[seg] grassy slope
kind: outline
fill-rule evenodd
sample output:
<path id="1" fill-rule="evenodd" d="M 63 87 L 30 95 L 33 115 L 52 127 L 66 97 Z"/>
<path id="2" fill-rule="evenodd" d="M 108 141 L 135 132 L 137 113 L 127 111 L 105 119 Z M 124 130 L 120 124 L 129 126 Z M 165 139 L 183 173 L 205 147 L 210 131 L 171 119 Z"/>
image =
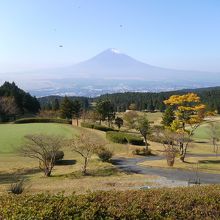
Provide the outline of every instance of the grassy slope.
<path id="1" fill-rule="evenodd" d="M 77 131 L 73 129 L 71 125 L 56 124 L 44 123 L 46 124 L 40 123 L 36 123 L 34 124 L 1 124 L 0 127 L 0 152 L 3 153 L 11 153 L 20 145 L 21 145 L 24 140 L 24 136 L 28 134 L 48 134 L 61 135 L 66 137 L 70 137 Z"/>
<path id="2" fill-rule="evenodd" d="M 0 141 L 0 151 L 5 153 L 0 153 L 0 193 L 5 193 L 10 183 L 13 182 L 16 176 L 21 176 L 28 180 L 28 186 L 30 186 L 29 193 L 36 193 L 49 191 L 54 193 L 64 190 L 69 194 L 75 191 L 79 193 L 85 192 L 88 190 L 101 190 L 117 189 L 121 190 L 146 184 L 152 178 L 145 175 L 126 175 L 115 170 L 114 166 L 109 163 L 103 163 L 94 155 L 91 159 L 88 167 L 90 176 L 82 177 L 80 173 L 82 165 L 82 158 L 77 154 L 73 152 L 68 148 L 63 149 L 65 155 L 64 158 L 66 164 L 55 166 L 51 178 L 45 178 L 42 173 L 38 168 L 38 161 L 33 159 L 20 156 L 16 154 L 15 148 L 20 145 L 24 139 L 24 135 L 32 133 L 41 133 L 62 135 L 66 137 L 70 137 L 75 134 L 81 131 L 91 132 L 96 135 L 105 140 L 105 132 L 77 127 L 72 127 L 71 125 L 55 124 L 22 124 L 16 125 L 14 124 L 0 125 L 1 136 Z M 108 143 L 107 147 L 113 150 L 115 155 L 119 155 L 128 156 L 129 149 L 131 151 L 133 146 Z"/>

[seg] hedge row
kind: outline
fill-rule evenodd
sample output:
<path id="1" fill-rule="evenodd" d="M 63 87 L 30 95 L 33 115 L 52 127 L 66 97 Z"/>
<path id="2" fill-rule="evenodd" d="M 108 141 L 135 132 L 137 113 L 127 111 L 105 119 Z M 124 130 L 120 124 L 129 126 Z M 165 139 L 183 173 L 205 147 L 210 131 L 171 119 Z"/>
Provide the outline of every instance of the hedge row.
<path id="1" fill-rule="evenodd" d="M 72 121 L 71 120 L 63 119 L 47 118 L 21 118 L 23 119 L 19 119 L 13 122 L 16 124 L 20 124 L 31 123 L 57 123 L 68 124 L 72 124 Z"/>
<path id="2" fill-rule="evenodd" d="M 81 124 L 82 127 L 90 128 L 103 131 L 107 132 L 108 131 L 115 131 L 113 130 L 115 129 L 111 128 L 101 125 L 93 123 L 83 122 Z"/>
<path id="3" fill-rule="evenodd" d="M 121 132 L 119 132 L 110 131 L 106 133 L 106 138 L 111 141 L 115 143 L 126 144 L 128 143 L 133 145 L 137 145 L 141 146 L 145 144 L 144 143 L 143 139 L 135 135 L 130 134 Z"/>
<path id="4" fill-rule="evenodd" d="M 57 219 L 139 219 L 153 219 L 151 220 L 165 219 L 220 219 L 220 185 L 214 186 L 203 186 L 180 188 L 131 191 L 118 192 L 120 191 L 97 192 L 81 195 L 64 196 L 60 194 L 54 195 L 41 194 L 39 195 L 21 195 L 17 196 L 9 195 L 0 197 L 0 219 L 36 219 L 48 220 Z"/>

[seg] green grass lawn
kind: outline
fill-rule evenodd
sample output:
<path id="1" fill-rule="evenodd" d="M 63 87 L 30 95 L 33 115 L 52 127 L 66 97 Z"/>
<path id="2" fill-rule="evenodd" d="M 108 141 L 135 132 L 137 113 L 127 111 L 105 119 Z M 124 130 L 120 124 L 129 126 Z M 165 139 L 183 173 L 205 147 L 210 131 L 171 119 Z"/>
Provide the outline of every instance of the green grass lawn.
<path id="1" fill-rule="evenodd" d="M 83 163 L 82 157 L 67 147 L 63 147 L 64 155 L 64 159 L 65 163 L 57 165 L 54 167 L 51 178 L 44 177 L 43 172 L 39 170 L 38 165 L 39 165 L 38 160 L 22 156 L 16 153 L 16 148 L 20 146 L 24 140 L 24 136 L 28 134 L 54 134 L 61 135 L 67 138 L 82 131 L 89 132 L 100 137 L 100 139 L 105 140 L 105 132 L 62 124 L 46 123 L 44 124 L 38 123 L 32 124 L 5 124 L 0 125 L 0 193 L 7 193 L 7 190 L 11 183 L 15 181 L 17 177 L 23 178 L 27 181 L 28 193 L 51 192 L 59 192 L 64 190 L 71 194 L 74 190 L 78 193 L 84 193 L 90 190 L 108 190 L 117 188 L 119 190 L 127 189 L 130 187 L 134 187 L 146 185 L 146 182 L 150 182 L 151 176 L 135 174 L 133 175 L 128 175 L 118 171 L 115 168 L 111 163 L 104 163 L 95 155 L 89 160 L 88 169 L 89 175 L 85 177 L 81 175 L 81 170 Z M 107 147 L 112 150 L 113 150 L 115 155 L 128 155 L 134 146 L 117 144 L 111 143 L 107 143 Z"/>
<path id="2" fill-rule="evenodd" d="M 24 136 L 28 134 L 47 134 L 60 135 L 66 137 L 72 137 L 72 135 L 76 134 L 77 130 L 75 129 L 70 125 L 59 124 L 51 123 L 36 123 L 32 124 L 1 124 L 0 127 L 0 153 L 11 153 L 15 151 L 15 149 L 21 145 L 24 140 Z"/>
<path id="3" fill-rule="evenodd" d="M 200 127 L 199 126 L 195 132 L 194 136 L 192 137 L 195 139 L 210 139 L 211 135 L 211 132 L 209 123 L 206 123 L 202 124 Z M 217 133 L 220 138 L 220 121 L 215 122 L 217 123 Z"/>

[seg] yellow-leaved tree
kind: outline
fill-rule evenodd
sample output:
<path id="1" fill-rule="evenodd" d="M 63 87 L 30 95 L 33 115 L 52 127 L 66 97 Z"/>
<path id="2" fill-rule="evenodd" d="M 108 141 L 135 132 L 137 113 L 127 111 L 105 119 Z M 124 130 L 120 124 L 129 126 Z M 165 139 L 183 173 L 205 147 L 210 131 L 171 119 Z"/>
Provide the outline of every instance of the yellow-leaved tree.
<path id="1" fill-rule="evenodd" d="M 205 105 L 201 103 L 200 97 L 196 94 L 192 93 L 186 93 L 188 94 L 180 95 L 174 95 L 169 98 L 169 99 L 164 101 L 165 104 L 173 107 L 174 109 L 175 114 L 175 118 L 171 124 L 169 129 L 170 129 L 176 133 L 177 137 L 177 141 L 179 145 L 180 156 L 180 160 L 184 162 L 188 146 L 193 135 L 195 131 L 200 125 L 203 121 L 205 116 Z"/>

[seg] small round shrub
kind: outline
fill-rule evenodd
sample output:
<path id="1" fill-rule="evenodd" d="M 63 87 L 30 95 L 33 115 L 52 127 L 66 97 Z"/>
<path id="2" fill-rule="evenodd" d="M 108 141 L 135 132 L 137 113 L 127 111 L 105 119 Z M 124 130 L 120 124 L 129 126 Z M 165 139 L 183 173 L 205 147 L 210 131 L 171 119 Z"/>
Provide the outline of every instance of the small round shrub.
<path id="1" fill-rule="evenodd" d="M 103 162 L 109 162 L 109 161 L 112 157 L 113 156 L 113 152 L 107 149 L 103 149 L 98 152 L 98 156 L 101 160 Z"/>
<path id="2" fill-rule="evenodd" d="M 55 157 L 55 161 L 57 161 L 62 160 L 64 156 L 64 152 L 62 151 L 57 151 Z M 50 160 L 51 158 L 51 154 L 49 153 L 48 152 L 47 160 Z"/>
<path id="3" fill-rule="evenodd" d="M 133 153 L 131 154 L 135 155 L 144 156 L 148 156 L 152 155 L 151 149 L 141 148 L 137 148 L 131 152 Z"/>

